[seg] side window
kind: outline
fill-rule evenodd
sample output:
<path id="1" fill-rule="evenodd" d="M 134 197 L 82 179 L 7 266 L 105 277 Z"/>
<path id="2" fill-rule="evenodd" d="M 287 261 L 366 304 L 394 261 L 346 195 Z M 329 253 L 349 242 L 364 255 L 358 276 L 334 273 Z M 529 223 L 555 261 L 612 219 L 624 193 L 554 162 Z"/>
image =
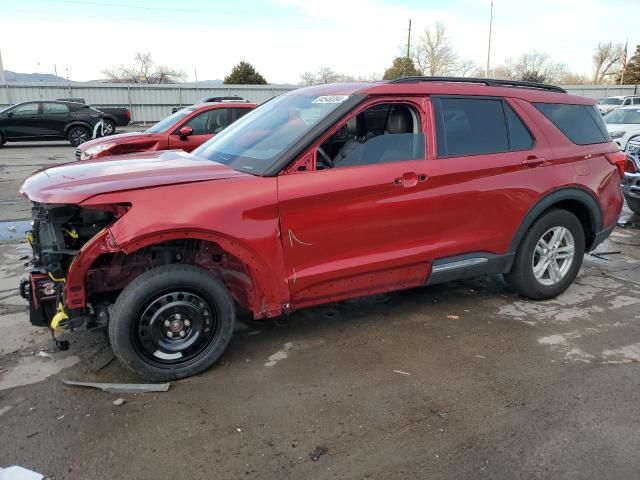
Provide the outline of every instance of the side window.
<path id="1" fill-rule="evenodd" d="M 631 104 L 631 100 L 632 99 L 628 98 L 624 100 L 623 105 L 624 106 L 629 105 Z"/>
<path id="2" fill-rule="evenodd" d="M 502 99 L 445 98 L 433 98 L 436 120 L 437 150 L 439 157 L 477 155 L 504 152 L 509 151 L 507 127 Z"/>
<path id="3" fill-rule="evenodd" d="M 45 102 L 43 105 L 43 114 L 64 114 L 69 113 L 69 108 L 67 105 L 60 103 L 52 103 Z"/>
<path id="4" fill-rule="evenodd" d="M 636 105 L 640 105 L 640 97 L 637 97 L 633 98 L 633 104 Z"/>
<path id="5" fill-rule="evenodd" d="M 425 159 L 425 137 L 422 131 L 420 117 L 416 109 L 406 104 L 394 103 L 375 105 L 360 113 L 346 123 L 334 134 L 318 148 L 317 157 L 317 168 L 319 169 L 369 165 L 392 162 Z"/>
<path id="6" fill-rule="evenodd" d="M 251 111 L 251 109 L 247 108 L 235 108 L 232 110 L 234 116 L 232 121 L 235 121 L 241 118 L 245 115 Z"/>
<path id="7" fill-rule="evenodd" d="M 509 133 L 509 142 L 510 150 L 513 151 L 526 150 L 532 147 L 534 143 L 534 139 L 525 125 L 522 121 L 508 104 L 504 103 L 505 114 Z"/>
<path id="8" fill-rule="evenodd" d="M 11 113 L 16 116 L 23 116 L 38 115 L 38 103 L 28 103 L 26 104 L 20 105 L 11 110 Z"/>
<path id="9" fill-rule="evenodd" d="M 589 105 L 557 104 L 537 103 L 532 104 L 549 120 L 572 142 L 579 145 L 584 145 L 609 142 L 611 140 L 607 132 L 606 126 L 602 117 L 597 110 L 595 106 Z"/>
<path id="10" fill-rule="evenodd" d="M 185 125 L 191 126 L 193 130 L 193 135 L 204 134 L 216 134 L 223 130 L 229 123 L 229 113 L 228 109 L 211 109 L 213 110 L 208 110 L 197 115 L 190 120 Z"/>

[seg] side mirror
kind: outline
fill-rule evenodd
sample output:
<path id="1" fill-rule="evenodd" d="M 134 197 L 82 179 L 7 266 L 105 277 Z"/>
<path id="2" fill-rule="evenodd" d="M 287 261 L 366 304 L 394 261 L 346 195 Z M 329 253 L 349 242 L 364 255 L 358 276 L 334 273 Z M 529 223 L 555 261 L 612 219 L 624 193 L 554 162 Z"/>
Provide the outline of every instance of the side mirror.
<path id="1" fill-rule="evenodd" d="M 179 129 L 179 133 L 180 137 L 184 139 L 185 138 L 193 134 L 193 128 L 187 124 Z"/>

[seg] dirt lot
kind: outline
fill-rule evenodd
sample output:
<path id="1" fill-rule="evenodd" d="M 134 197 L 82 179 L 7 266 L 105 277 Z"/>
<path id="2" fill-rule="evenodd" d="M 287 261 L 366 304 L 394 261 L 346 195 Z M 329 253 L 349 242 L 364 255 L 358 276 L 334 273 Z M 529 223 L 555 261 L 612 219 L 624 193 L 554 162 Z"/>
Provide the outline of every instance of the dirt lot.
<path id="1" fill-rule="evenodd" d="M 507 291 L 499 278 L 484 278 L 351 301 L 299 312 L 273 321 L 240 324 L 223 362 L 200 376 L 176 383 L 168 393 L 118 395 L 63 385 L 62 380 L 137 381 L 112 359 L 103 335 L 97 332 L 66 336 L 72 341 L 71 351 L 47 356 L 33 355 L 49 345 L 47 332 L 29 326 L 25 303 L 15 294 L 28 248 L 17 240 L 0 242 L 0 315 L 0 466 L 20 464 L 57 479 L 218 479 L 349 478 L 393 479 L 424 478 L 506 479 L 523 478 L 628 479 L 640 477 L 640 218 L 623 213 L 633 223 L 617 230 L 597 251 L 618 253 L 587 257 L 577 282 L 557 300 L 530 303 Z M 43 144 L 35 146 L 6 146 L 0 150 L 0 221 L 0 237 L 14 234 L 7 228 L 28 217 L 29 205 L 16 194 L 20 179 L 41 166 L 73 159 L 73 149 L 63 144 Z M 327 451 L 315 461 L 309 456 L 318 446 Z M 111 403 L 122 396 L 127 402 L 120 407 Z"/>

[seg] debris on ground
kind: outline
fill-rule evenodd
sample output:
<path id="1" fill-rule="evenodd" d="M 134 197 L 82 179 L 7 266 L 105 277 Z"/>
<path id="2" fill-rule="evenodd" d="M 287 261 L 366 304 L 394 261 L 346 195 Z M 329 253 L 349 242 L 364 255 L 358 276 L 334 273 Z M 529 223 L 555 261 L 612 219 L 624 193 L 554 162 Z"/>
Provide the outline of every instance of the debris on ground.
<path id="1" fill-rule="evenodd" d="M 112 402 L 113 405 L 119 407 L 125 404 L 126 402 L 126 400 L 122 398 L 118 398 Z"/>
<path id="2" fill-rule="evenodd" d="M 33 471 L 24 468 L 19 466 L 11 466 L 4 469 L 0 467 L 0 480 L 41 480 L 45 477 L 43 475 Z"/>
<path id="3" fill-rule="evenodd" d="M 447 412 L 443 412 L 436 409 L 431 409 L 431 413 L 438 416 L 443 419 L 445 419 L 448 415 L 448 413 Z"/>
<path id="4" fill-rule="evenodd" d="M 609 260 L 609 259 L 604 257 L 607 255 L 611 255 L 620 254 L 623 252 L 619 251 L 612 251 L 608 252 L 590 252 L 589 254 L 594 257 L 598 258 L 602 260 Z"/>
<path id="5" fill-rule="evenodd" d="M 447 319 L 452 320 L 458 320 L 461 318 L 457 315 L 447 315 Z"/>
<path id="6" fill-rule="evenodd" d="M 410 373 L 399 370 L 393 370 L 394 374 L 395 373 L 406 375 L 408 376 L 411 375 Z"/>
<path id="7" fill-rule="evenodd" d="M 49 353 L 43 350 L 40 350 L 36 355 L 36 356 L 40 357 L 53 359 L 53 356 Z"/>
<path id="8" fill-rule="evenodd" d="M 12 226 L 14 225 L 8 227 L 8 229 L 9 231 L 14 232 L 17 230 L 16 226 Z"/>
<path id="9" fill-rule="evenodd" d="M 99 389 L 109 393 L 137 393 L 160 392 L 165 392 L 169 390 L 172 384 L 171 382 L 152 384 L 131 384 L 109 383 L 86 382 L 82 382 L 67 380 L 62 380 L 66 385 L 93 388 Z"/>
<path id="10" fill-rule="evenodd" d="M 309 454 L 309 457 L 314 461 L 318 461 L 321 456 L 327 453 L 328 453 L 329 449 L 325 447 L 317 446 L 314 451 Z"/>

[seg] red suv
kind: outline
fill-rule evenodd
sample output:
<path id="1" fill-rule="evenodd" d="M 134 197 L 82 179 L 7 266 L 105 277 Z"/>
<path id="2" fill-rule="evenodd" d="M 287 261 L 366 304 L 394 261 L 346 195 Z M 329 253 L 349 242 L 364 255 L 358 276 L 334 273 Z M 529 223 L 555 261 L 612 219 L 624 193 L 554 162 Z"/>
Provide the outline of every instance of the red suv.
<path id="1" fill-rule="evenodd" d="M 189 152 L 196 148 L 256 107 L 256 105 L 242 100 L 238 100 L 231 102 L 223 102 L 199 104 L 181 109 L 157 123 L 145 131 L 125 133 L 100 138 L 83 143 L 77 148 L 75 153 L 78 160 L 93 159 L 111 155 L 117 155 L 145 151 L 180 149 Z"/>
<path id="2" fill-rule="evenodd" d="M 27 179 L 20 191 L 33 202 L 33 271 L 20 287 L 31 305 L 31 322 L 57 330 L 107 326 L 114 351 L 125 365 L 148 380 L 176 379 L 204 371 L 221 356 L 232 336 L 237 311 L 249 312 L 256 320 L 323 303 L 485 274 L 502 274 L 513 290 L 530 299 L 549 299 L 567 289 L 579 271 L 584 253 L 595 248 L 613 230 L 622 206 L 620 183 L 626 157 L 611 140 L 593 100 L 566 94 L 561 88 L 536 84 L 477 79 L 410 78 L 384 83 L 336 84 L 299 89 L 270 100 L 192 153 L 164 152 L 99 162 L 87 161 L 50 168 Z"/>

